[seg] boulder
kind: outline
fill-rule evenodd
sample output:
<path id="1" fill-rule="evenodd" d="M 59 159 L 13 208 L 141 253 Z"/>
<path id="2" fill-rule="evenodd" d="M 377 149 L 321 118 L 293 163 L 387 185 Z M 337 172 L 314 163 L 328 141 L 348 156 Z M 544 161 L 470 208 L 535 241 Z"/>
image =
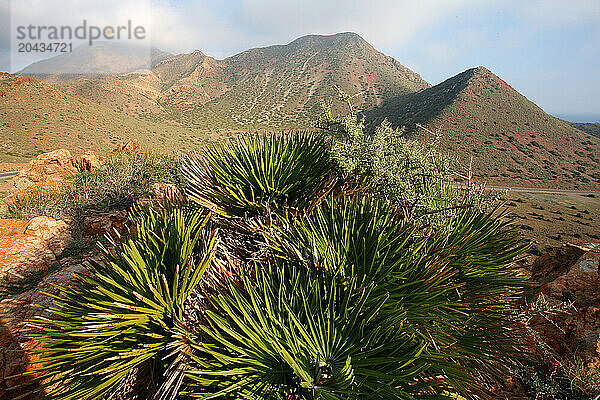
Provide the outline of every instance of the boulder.
<path id="1" fill-rule="evenodd" d="M 531 279 L 539 286 L 552 281 L 568 272 L 571 267 L 586 251 L 586 249 L 579 246 L 569 244 L 564 246 L 553 249 L 537 258 L 532 264 L 531 269 Z"/>
<path id="2" fill-rule="evenodd" d="M 72 162 L 79 172 L 90 171 L 90 172 L 100 170 L 106 162 L 106 157 L 99 156 L 93 151 L 89 151 L 72 159 Z"/>
<path id="3" fill-rule="evenodd" d="M 531 322 L 539 338 L 563 359 L 571 360 L 576 357 L 582 360 L 587 368 L 600 368 L 600 244 L 577 245 L 569 244 L 540 257 L 534 264 L 532 279 L 536 287 L 531 301 L 544 304 L 552 311 L 538 312 Z"/>
<path id="4" fill-rule="evenodd" d="M 108 212 L 86 217 L 84 220 L 84 229 L 87 234 L 93 236 L 102 236 L 106 234 L 114 234 L 116 230 L 120 234 L 127 233 L 130 223 L 127 210 L 113 210 Z"/>
<path id="5" fill-rule="evenodd" d="M 13 180 L 13 184 L 16 189 L 23 189 L 34 184 L 39 184 L 63 182 L 67 178 L 71 177 L 78 172 L 77 168 L 73 165 L 71 152 L 63 148 L 47 153 L 41 154 L 31 161 L 21 169 L 17 175 Z"/>
<path id="6" fill-rule="evenodd" d="M 57 261 L 57 257 L 64 249 L 66 245 L 71 239 L 71 229 L 65 221 L 39 216 L 28 222 L 13 220 L 0 220 L 0 281 L 11 282 L 17 282 L 25 280 L 35 275 L 47 272 L 50 266 Z"/>
<path id="7" fill-rule="evenodd" d="M 135 139 L 129 139 L 128 141 L 120 144 L 115 148 L 114 152 L 117 153 L 133 155 L 134 154 L 139 154 L 141 151 L 141 146 L 139 142 Z"/>
<path id="8" fill-rule="evenodd" d="M 102 168 L 106 158 L 97 156 L 95 152 L 89 151 L 74 158 L 70 151 L 65 149 L 60 149 L 47 153 L 41 154 L 24 166 L 13 180 L 13 185 L 15 189 L 22 190 L 34 185 L 49 186 L 62 184 L 66 180 L 72 177 L 77 173 L 85 171 L 94 171 Z"/>

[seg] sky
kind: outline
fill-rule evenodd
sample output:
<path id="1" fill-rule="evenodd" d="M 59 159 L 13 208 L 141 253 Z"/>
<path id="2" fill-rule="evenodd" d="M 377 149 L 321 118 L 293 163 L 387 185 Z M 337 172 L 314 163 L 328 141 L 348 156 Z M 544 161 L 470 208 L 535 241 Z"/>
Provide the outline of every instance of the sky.
<path id="1" fill-rule="evenodd" d="M 363 0 L 281 0 L 277 1 L 257 0 L 123 0 L 113 4 L 114 0 L 11 0 L 28 6 L 26 17 L 51 20 L 69 15 L 110 21 L 116 12 L 119 19 L 135 19 L 147 26 L 154 46 L 177 53 L 198 49 L 210 56 L 224 58 L 249 48 L 288 43 L 298 37 L 308 34 L 330 34 L 349 31 L 356 32 L 380 51 L 395 58 L 431 83 L 436 84 L 468 68 L 484 65 L 549 113 L 574 121 L 600 121 L 600 0 Z M 11 27 L 10 0 L 0 0 L 0 70 L 12 70 L 9 63 Z"/>

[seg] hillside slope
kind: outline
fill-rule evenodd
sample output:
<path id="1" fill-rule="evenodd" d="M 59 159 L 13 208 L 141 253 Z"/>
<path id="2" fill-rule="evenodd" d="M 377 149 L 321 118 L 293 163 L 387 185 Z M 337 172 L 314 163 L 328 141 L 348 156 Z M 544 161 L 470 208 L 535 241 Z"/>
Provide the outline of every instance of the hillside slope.
<path id="1" fill-rule="evenodd" d="M 261 124 L 283 126 L 309 123 L 319 111 L 321 101 L 333 95 L 332 89 L 335 85 L 351 95 L 357 95 L 356 102 L 359 109 L 370 109 L 393 97 L 421 90 L 430 86 L 420 76 L 393 59 L 377 51 L 361 37 L 353 33 L 344 33 L 330 36 L 311 35 L 300 38 L 287 45 L 252 49 L 224 60 L 227 79 L 226 84 L 230 89 L 218 100 L 207 104 L 207 108 L 221 115 L 227 115 L 243 126 Z"/>
<path id="2" fill-rule="evenodd" d="M 576 129 L 564 121 L 549 115 L 487 69 L 478 67 L 459 74 L 437 85 L 422 91 L 393 99 L 365 115 L 371 126 L 386 118 L 395 126 L 405 126 L 409 135 L 431 140 L 431 135 L 415 125 L 420 124 L 429 130 L 441 130 L 440 149 L 456 155 L 464 166 L 468 166 L 473 156 L 473 170 L 478 179 L 489 183 L 511 186 L 526 186 L 560 188 L 588 188 L 600 189 L 600 139 Z"/>
<path id="3" fill-rule="evenodd" d="M 32 78 L 24 78 L 5 73 L 0 74 L 0 160 L 31 157 L 39 153 L 61 148 L 67 148 L 77 153 L 91 149 L 102 152 L 112 151 L 116 144 L 130 138 L 138 139 L 147 150 L 170 151 L 175 148 L 193 148 L 209 138 L 202 133 L 189 128 L 165 123 L 160 124 L 123 115 L 85 99 L 66 94 L 48 84 Z"/>
<path id="4" fill-rule="evenodd" d="M 252 49 L 222 60 L 217 60 L 198 51 L 170 57 L 158 63 L 150 70 L 142 70 L 130 74 L 64 82 L 58 86 L 67 93 L 82 96 L 118 111 L 141 116 L 172 119 L 204 129 L 271 129 L 311 127 L 322 100 L 336 95 L 332 90 L 335 85 L 350 94 L 355 94 L 359 109 L 370 109 L 391 98 L 424 89 L 430 86 L 421 77 L 392 58 L 380 53 L 354 32 L 327 36 L 313 35 L 302 37 L 288 44 Z"/>
<path id="5" fill-rule="evenodd" d="M 576 123 L 570 122 L 569 124 L 577 129 L 600 138 L 600 123 Z"/>

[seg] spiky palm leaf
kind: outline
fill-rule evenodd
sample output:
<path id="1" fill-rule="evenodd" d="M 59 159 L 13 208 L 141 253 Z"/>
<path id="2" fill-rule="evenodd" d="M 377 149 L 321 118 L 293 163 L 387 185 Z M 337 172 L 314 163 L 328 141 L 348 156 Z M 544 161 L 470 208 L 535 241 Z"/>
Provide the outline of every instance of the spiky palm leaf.
<path id="1" fill-rule="evenodd" d="M 355 278 L 364 284 L 375 283 L 376 287 L 389 292 L 387 303 L 382 308 L 382 312 L 401 310 L 406 313 L 407 322 L 405 328 L 427 342 L 430 357 L 437 360 L 428 373 L 435 376 L 443 376 L 448 388 L 467 396 L 480 391 L 485 380 L 501 377 L 513 366 L 524 348 L 519 338 L 523 328 L 513 320 L 515 297 L 524 283 L 516 277 L 512 263 L 513 259 L 524 251 L 524 246 L 517 246 L 518 240 L 512 227 L 493 213 L 484 214 L 476 210 L 466 209 L 459 212 L 443 229 L 416 231 L 409 223 L 394 216 L 394 210 L 378 201 L 346 198 L 328 201 L 298 221 L 267 236 L 270 245 L 276 256 L 313 269 L 322 268 Z"/>
<path id="2" fill-rule="evenodd" d="M 314 196 L 324 189 L 332 172 L 333 165 L 327 150 L 331 145 L 331 140 L 323 135 L 311 133 L 300 133 L 287 135 L 265 134 L 239 137 L 224 144 L 215 145 L 204 150 L 198 155 L 189 155 L 184 162 L 183 172 L 188 182 L 188 193 L 191 198 L 200 204 L 226 216 L 233 217 L 253 216 L 259 213 L 271 210 L 275 211 L 287 206 L 302 208 L 314 201 Z"/>
<path id="3" fill-rule="evenodd" d="M 254 279 L 243 278 L 244 287 L 240 289 L 232 288 L 230 293 L 222 293 L 212 298 L 213 310 L 207 313 L 207 324 L 200 327 L 201 342 L 194 346 L 196 367 L 189 372 L 192 383 L 190 393 L 193 397 L 207 399 L 240 398 L 257 400 L 324 399 L 336 400 L 349 399 L 405 399 L 420 388 L 415 377 L 429 365 L 421 355 L 424 345 L 404 328 L 405 316 L 400 309 L 395 315 L 381 313 L 387 297 L 383 292 L 374 290 L 374 285 L 359 286 L 356 279 L 333 274 L 320 275 L 302 266 L 280 262 L 258 269 Z"/>
<path id="4" fill-rule="evenodd" d="M 465 209 L 449 220 L 445 230 L 439 234 L 430 236 L 428 245 L 432 250 L 430 256 L 445 260 L 449 268 L 456 272 L 453 279 L 460 287 L 454 292 L 449 292 L 461 306 L 453 309 L 452 317 L 454 330 L 449 332 L 444 345 L 461 356 L 456 358 L 458 365 L 468 371 L 474 383 L 493 383 L 494 378 L 503 378 L 522 361 L 528 357 L 527 347 L 522 339 L 526 334 L 521 323 L 516 320 L 517 310 L 517 302 L 526 284 L 516 271 L 515 262 L 527 249 L 528 245 L 520 244 L 518 231 L 505 214 L 496 209 L 485 214 L 475 209 Z M 449 374 L 453 386 L 460 387 L 464 385 L 464 380 L 461 376 L 453 377 Z M 465 385 L 464 391 L 475 392 L 478 387 Z"/>
<path id="5" fill-rule="evenodd" d="M 135 230 L 131 238 L 121 243 L 112 242 L 113 249 L 103 248 L 103 262 L 90 262 L 88 273 L 81 277 L 77 285 L 61 289 L 59 295 L 55 296 L 57 305 L 52 311 L 54 319 L 38 318 L 37 323 L 44 332 L 41 336 L 45 342 L 40 361 L 43 366 L 36 371 L 42 375 L 36 381 L 49 390 L 48 399 L 97 399 L 123 385 L 133 374 L 137 374 L 133 391 L 140 399 L 174 399 L 179 392 L 187 360 L 188 341 L 183 319 L 184 304 L 191 291 L 197 286 L 213 256 L 216 236 L 205 234 L 204 228 L 210 217 L 195 210 L 168 206 L 149 208 L 139 205 L 131 213 Z"/>

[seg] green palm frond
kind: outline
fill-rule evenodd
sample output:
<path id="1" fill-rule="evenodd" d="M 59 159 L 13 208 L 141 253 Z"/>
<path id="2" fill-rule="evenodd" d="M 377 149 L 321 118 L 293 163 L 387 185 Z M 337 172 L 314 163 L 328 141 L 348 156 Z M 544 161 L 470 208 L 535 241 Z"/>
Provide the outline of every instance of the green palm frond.
<path id="1" fill-rule="evenodd" d="M 131 238 L 121 243 L 111 242 L 111 248 L 103 248 L 103 262 L 90 262 L 87 274 L 79 278 L 78 285 L 61 289 L 59 295 L 55 296 L 57 305 L 52 311 L 54 319 L 39 318 L 36 322 L 43 331 L 42 336 L 45 342 L 41 354 L 38 383 L 49 390 L 48 398 L 65 400 L 70 399 L 98 399 L 122 386 L 132 373 L 136 376 L 133 392 L 143 399 L 174 399 L 178 394 L 188 360 L 188 340 L 183 318 L 184 304 L 192 290 L 197 286 L 213 256 L 216 238 L 214 234 L 206 234 L 204 228 L 210 217 L 195 210 L 168 206 L 145 208 L 139 204 L 131 213 L 135 228 Z"/>
<path id="2" fill-rule="evenodd" d="M 394 208 L 383 202 L 362 197 L 354 198 L 330 199 L 311 213 L 283 227 L 275 227 L 275 233 L 266 233 L 270 247 L 278 257 L 324 269 L 333 273 L 338 273 L 344 276 L 354 276 L 361 282 L 371 282 L 384 283 L 393 278 L 389 276 L 399 269 L 398 265 L 406 256 L 404 249 L 412 242 L 415 235 L 415 229 L 396 217 Z"/>
<path id="3" fill-rule="evenodd" d="M 211 298 L 213 310 L 207 313 L 207 324 L 200 327 L 201 342 L 195 345 L 195 367 L 188 372 L 192 382 L 189 392 L 193 397 L 207 399 L 220 398 L 271 399 L 361 399 L 367 397 L 377 399 L 410 399 L 416 376 L 428 366 L 420 357 L 424 345 L 403 328 L 405 316 L 400 312 L 393 315 L 381 312 L 387 296 L 374 290 L 374 285 L 358 286 L 357 280 L 331 276 L 327 279 L 305 268 L 281 262 L 258 269 L 254 279 L 244 278 L 244 287 Z"/>
<path id="4" fill-rule="evenodd" d="M 443 378 L 448 387 L 467 396 L 480 391 L 484 382 L 500 378 L 517 363 L 524 350 L 524 345 L 519 339 L 523 332 L 521 325 L 514 320 L 516 299 L 524 282 L 517 277 L 512 261 L 525 250 L 525 246 L 517 246 L 518 239 L 512 226 L 493 212 L 484 213 L 471 209 L 461 210 L 443 229 L 417 230 L 408 222 L 395 216 L 395 210 L 378 201 L 362 198 L 341 198 L 323 203 L 308 215 L 267 235 L 268 244 L 276 257 L 307 268 L 356 279 L 363 284 L 376 284 L 375 289 L 390 294 L 381 312 L 397 313 L 400 309 L 406 316 L 405 329 L 428 343 L 429 357 L 435 360 L 429 374 Z"/>
<path id="5" fill-rule="evenodd" d="M 231 217 L 253 216 L 261 212 L 280 210 L 285 207 L 304 207 L 315 201 L 314 197 L 324 190 L 331 176 L 333 164 L 328 153 L 332 140 L 323 135 L 311 133 L 299 133 L 286 135 L 265 134 L 239 137 L 224 144 L 216 145 L 203 150 L 200 154 L 188 156 L 184 162 L 183 173 L 188 182 L 188 194 L 193 200 L 206 207 L 221 214 Z"/>

